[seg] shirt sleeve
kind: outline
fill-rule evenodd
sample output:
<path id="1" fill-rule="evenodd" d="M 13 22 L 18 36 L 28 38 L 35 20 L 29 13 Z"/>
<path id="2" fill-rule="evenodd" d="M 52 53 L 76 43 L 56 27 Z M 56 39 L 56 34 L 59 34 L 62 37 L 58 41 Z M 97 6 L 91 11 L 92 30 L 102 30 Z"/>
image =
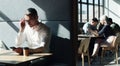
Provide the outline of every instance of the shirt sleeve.
<path id="1" fill-rule="evenodd" d="M 22 44 L 25 40 L 25 36 L 24 32 L 19 32 L 15 40 L 16 47 L 21 47 Z"/>
<path id="2" fill-rule="evenodd" d="M 106 31 L 108 25 L 107 25 L 103 26 L 103 27 L 99 32 L 98 34 L 101 35 Z"/>
<path id="3" fill-rule="evenodd" d="M 36 33 L 36 37 L 32 37 L 34 38 L 32 41 L 32 49 L 35 49 L 40 47 L 44 47 L 46 43 L 46 37 L 47 37 L 46 33 L 42 32 L 41 31 L 39 35 L 39 31 L 37 35 Z"/>
<path id="4" fill-rule="evenodd" d="M 85 33 L 87 33 L 88 29 L 88 23 L 85 23 L 83 27 L 84 34 Z"/>
<path id="5" fill-rule="evenodd" d="M 41 30 L 37 33 L 35 38 L 34 39 L 32 44 L 34 44 L 34 46 L 32 46 L 33 49 L 41 47 L 46 47 L 47 42 L 48 44 L 49 38 L 49 29 L 43 29 Z"/>
<path id="6" fill-rule="evenodd" d="M 40 48 L 40 47 L 44 47 L 44 45 L 45 43 L 41 41 L 41 37 L 36 36 L 36 38 L 33 39 L 31 44 L 33 45 L 31 47 L 32 49 Z M 38 38 L 37 38 L 38 37 Z"/>

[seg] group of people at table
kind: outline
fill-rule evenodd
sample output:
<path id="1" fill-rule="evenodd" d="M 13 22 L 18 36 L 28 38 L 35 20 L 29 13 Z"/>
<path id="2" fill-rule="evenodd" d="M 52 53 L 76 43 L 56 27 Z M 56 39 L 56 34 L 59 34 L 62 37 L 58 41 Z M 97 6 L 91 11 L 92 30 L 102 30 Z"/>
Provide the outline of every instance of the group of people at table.
<path id="1" fill-rule="evenodd" d="M 93 46 L 94 44 L 93 50 L 91 54 L 91 62 L 92 62 L 97 54 L 98 54 L 100 47 L 101 44 L 105 44 L 111 46 L 110 44 L 111 44 L 114 39 L 116 35 L 116 34 L 120 32 L 120 27 L 117 23 L 113 22 L 112 18 L 107 17 L 109 16 L 104 15 L 100 17 L 100 22 L 97 18 L 93 18 L 91 22 L 87 22 L 83 25 L 82 30 L 83 28 L 83 33 L 88 35 L 92 35 L 102 37 L 100 38 L 96 38 L 94 43 Z"/>

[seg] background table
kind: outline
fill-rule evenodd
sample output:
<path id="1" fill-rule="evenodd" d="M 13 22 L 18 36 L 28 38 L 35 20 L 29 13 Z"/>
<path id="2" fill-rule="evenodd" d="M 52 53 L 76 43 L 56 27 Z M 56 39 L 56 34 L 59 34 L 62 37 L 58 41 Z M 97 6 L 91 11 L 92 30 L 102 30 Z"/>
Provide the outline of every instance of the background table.
<path id="1" fill-rule="evenodd" d="M 94 45 L 96 38 L 99 38 L 99 36 L 90 35 L 84 34 L 78 34 L 78 41 L 80 42 L 82 39 L 91 37 L 90 43 L 89 46 L 89 53 L 91 56 L 94 46 Z"/>

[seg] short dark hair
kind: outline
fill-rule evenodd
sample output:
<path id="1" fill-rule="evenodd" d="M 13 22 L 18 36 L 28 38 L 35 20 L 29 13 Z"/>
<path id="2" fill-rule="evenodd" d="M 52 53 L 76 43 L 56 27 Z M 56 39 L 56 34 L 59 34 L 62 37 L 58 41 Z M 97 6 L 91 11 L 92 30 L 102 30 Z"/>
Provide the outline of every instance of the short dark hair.
<path id="1" fill-rule="evenodd" d="M 98 19 L 94 17 L 92 20 L 95 22 L 98 22 Z"/>
<path id="2" fill-rule="evenodd" d="M 110 22 L 113 22 L 112 18 L 108 18 L 109 23 Z"/>
<path id="3" fill-rule="evenodd" d="M 28 8 L 27 11 L 26 15 L 27 13 L 27 15 L 38 16 L 37 12 L 35 8 Z"/>

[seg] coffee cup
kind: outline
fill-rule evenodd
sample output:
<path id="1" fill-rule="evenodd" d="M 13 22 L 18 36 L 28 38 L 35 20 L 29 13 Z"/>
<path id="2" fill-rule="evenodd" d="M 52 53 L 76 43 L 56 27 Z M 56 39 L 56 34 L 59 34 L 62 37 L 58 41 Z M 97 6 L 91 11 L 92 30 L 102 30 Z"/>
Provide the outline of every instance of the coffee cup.
<path id="1" fill-rule="evenodd" d="M 23 55 L 25 56 L 29 56 L 29 48 L 28 47 L 24 47 L 23 50 Z"/>

